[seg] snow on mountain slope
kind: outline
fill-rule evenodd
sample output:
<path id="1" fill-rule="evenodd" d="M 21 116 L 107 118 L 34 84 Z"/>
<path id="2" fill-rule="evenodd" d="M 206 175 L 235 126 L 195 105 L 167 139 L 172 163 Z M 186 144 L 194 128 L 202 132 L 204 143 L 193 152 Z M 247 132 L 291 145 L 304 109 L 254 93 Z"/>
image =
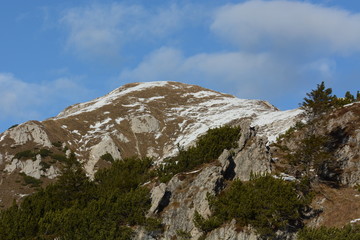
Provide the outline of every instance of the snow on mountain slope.
<path id="1" fill-rule="evenodd" d="M 100 108 L 106 105 L 108 105 L 118 98 L 127 94 L 132 94 L 130 93 L 145 90 L 150 88 L 157 87 L 165 86 L 168 82 L 162 81 L 158 82 L 147 82 L 136 85 L 132 87 L 128 87 L 128 88 L 124 86 L 117 89 L 104 96 L 85 103 L 81 103 L 70 107 L 59 113 L 55 119 L 58 119 L 76 115 L 86 112 L 90 112 Z"/>
<path id="2" fill-rule="evenodd" d="M 177 153 L 177 144 L 186 147 L 194 143 L 197 137 L 205 133 L 209 128 L 213 128 L 228 124 L 237 124 L 246 119 L 252 121 L 252 126 L 258 126 L 260 135 L 268 137 L 269 141 L 274 141 L 277 135 L 284 132 L 297 121 L 302 111 L 300 110 L 280 111 L 266 101 L 241 99 L 230 95 L 221 93 L 196 86 L 175 82 L 147 82 L 128 84 L 123 86 L 104 96 L 91 101 L 70 106 L 55 117 L 42 122 L 36 123 L 42 131 L 48 133 L 46 137 L 50 139 L 45 147 L 49 147 L 49 142 L 61 142 L 74 152 L 80 161 L 84 163 L 89 174 L 93 174 L 96 170 L 96 165 L 101 155 L 110 152 L 117 156 L 126 157 L 135 155 L 146 156 L 151 156 L 159 160 Z M 29 133 L 22 133 L 23 125 L 7 131 L 0 136 L 0 154 L 5 155 L 6 150 L 15 155 L 15 150 L 9 150 L 8 146 L 21 146 L 22 142 L 12 137 Z"/>
<path id="3" fill-rule="evenodd" d="M 130 157 L 135 155 L 152 157 L 159 162 L 166 157 L 176 154 L 178 150 L 178 145 L 185 147 L 191 146 L 199 136 L 205 133 L 209 128 L 213 128 L 228 124 L 233 125 L 240 124 L 244 121 L 251 121 L 251 127 L 257 127 L 257 133 L 270 141 L 274 141 L 277 135 L 284 132 L 297 121 L 301 119 L 301 110 L 280 111 L 267 102 L 259 100 L 246 100 L 200 87 L 176 82 L 149 82 L 127 84 L 103 96 L 88 102 L 72 105 L 54 117 L 41 122 L 31 121 L 18 125 L 0 134 L 0 170 L 3 174 L 0 184 L 0 202 L 7 206 L 11 205 L 13 199 L 18 199 L 25 194 L 33 192 L 32 188 L 22 186 L 22 173 L 46 181 L 51 181 L 61 172 L 61 163 L 56 161 L 51 158 L 37 154 L 42 150 L 49 150 L 55 154 L 70 156 L 72 151 L 81 163 L 89 176 L 93 176 L 99 168 L 108 166 L 106 161 L 100 159 L 102 155 L 109 153 L 116 159 Z M 36 153 L 36 156 L 26 155 L 30 152 Z"/>

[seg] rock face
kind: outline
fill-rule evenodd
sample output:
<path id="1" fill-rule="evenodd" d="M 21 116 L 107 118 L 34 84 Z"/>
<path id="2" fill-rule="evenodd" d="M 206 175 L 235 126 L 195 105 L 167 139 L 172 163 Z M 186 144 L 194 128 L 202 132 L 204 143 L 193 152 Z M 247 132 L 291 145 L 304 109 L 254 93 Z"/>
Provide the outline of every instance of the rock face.
<path id="1" fill-rule="evenodd" d="M 152 188 L 152 205 L 149 212 L 149 216 L 160 216 L 165 227 L 165 231 L 162 237 L 157 239 L 175 239 L 179 231 L 188 233 L 193 237 L 190 239 L 197 239 L 203 234 L 200 230 L 196 228 L 193 221 L 195 212 L 196 211 L 206 218 L 212 214 L 207 200 L 207 196 L 217 194 L 225 187 L 225 180 L 230 180 L 236 178 L 244 180 L 248 180 L 250 176 L 250 169 L 254 174 L 259 173 L 270 172 L 270 156 L 265 145 L 266 140 L 256 136 L 257 132 L 255 128 L 249 127 L 249 123 L 243 123 L 241 138 L 238 142 L 242 144 L 239 148 L 230 151 L 226 150 L 220 156 L 217 163 L 202 168 L 194 171 L 175 175 L 167 184 L 162 183 Z M 250 230 L 246 232 L 237 231 L 234 222 L 218 229 L 214 230 L 207 235 L 206 239 L 231 239 L 247 240 L 258 239 L 258 237 L 254 232 Z M 148 239 L 149 236 L 141 232 L 136 239 Z"/>
<path id="2" fill-rule="evenodd" d="M 122 159 L 121 156 L 120 152 L 118 148 L 113 140 L 110 136 L 106 135 L 97 145 L 93 146 L 90 152 L 89 159 L 87 162 L 85 162 L 84 168 L 87 173 L 92 177 L 93 177 L 95 172 L 94 168 L 97 162 L 98 162 L 102 155 L 109 153 L 115 159 Z"/>
<path id="3" fill-rule="evenodd" d="M 49 139 L 47 134 L 43 128 L 44 128 L 39 122 L 31 121 L 26 123 L 15 127 L 7 131 L 8 134 L 10 138 L 14 141 L 13 145 L 15 146 L 19 145 L 23 145 L 29 142 L 33 142 L 42 146 L 47 147 L 51 147 L 52 145 Z"/>
<path id="4" fill-rule="evenodd" d="M 44 160 L 39 153 L 34 157 L 17 157 L 27 151 L 37 152 L 44 150 L 61 154 L 68 157 L 75 155 L 89 176 L 93 177 L 97 169 L 101 156 L 108 153 L 116 160 L 136 155 L 154 157 L 158 165 L 165 158 L 177 153 L 178 145 L 186 148 L 193 145 L 196 139 L 210 128 L 218 127 L 226 124 L 241 126 L 241 135 L 237 148 L 224 151 L 215 163 L 206 164 L 191 172 L 177 174 L 167 183 L 150 183 L 152 204 L 147 216 L 160 217 L 165 227 L 165 232 L 161 234 L 148 233 L 145 229 L 137 229 L 135 239 L 151 240 L 156 239 L 179 239 L 178 232 L 184 232 L 191 235 L 191 239 L 198 239 L 203 233 L 195 226 L 193 219 L 196 210 L 205 218 L 212 214 L 206 196 L 217 194 L 226 186 L 226 181 L 236 179 L 248 181 L 252 173 L 271 173 L 273 165 L 271 143 L 275 141 L 277 136 L 285 131 L 303 118 L 301 110 L 280 111 L 267 102 L 256 100 L 245 100 L 196 86 L 173 82 L 131 83 L 91 101 L 70 106 L 57 116 L 42 122 L 31 121 L 12 128 L 0 134 L 0 168 L 2 172 L 0 186 L 0 202 L 10 205 L 13 198 L 23 195 L 21 183 L 17 183 L 19 172 L 46 181 L 56 178 L 60 171 L 56 164 L 44 168 Z M 319 129 L 319 132 L 331 132 L 336 138 L 336 156 L 342 167 L 341 183 L 348 186 L 354 186 L 360 183 L 360 132 L 359 128 L 360 104 L 357 103 L 339 110 L 329 117 L 327 126 Z M 225 239 L 251 240 L 259 238 L 252 230 L 242 231 L 236 228 L 236 223 L 232 221 L 205 235 L 208 240 Z M 284 234 L 281 239 L 293 239 L 296 237 Z M 16 186 L 9 192 L 8 185 Z M 2 199 L 4 195 L 9 195 L 6 201 Z M 289 145 L 296 146 L 296 140 Z"/>
<path id="5" fill-rule="evenodd" d="M 235 225 L 236 223 L 234 219 L 231 223 L 219 228 L 212 231 L 206 236 L 206 240 L 216 240 L 220 239 L 227 240 L 257 240 L 260 238 L 250 229 L 244 231 L 240 231 L 236 230 L 236 226 Z"/>
<path id="6" fill-rule="evenodd" d="M 298 131 L 293 134 L 292 138 L 283 142 L 290 151 L 295 151 L 302 139 L 304 139 L 309 132 L 317 136 L 326 136 L 327 142 L 328 142 L 326 148 L 331 153 L 334 158 L 332 162 L 334 170 L 328 170 L 331 169 L 325 164 L 321 165 L 320 173 L 316 173 L 316 176 L 320 176 L 324 180 L 335 181 L 344 186 L 353 187 L 360 183 L 360 132 L 359 128 L 360 124 L 360 102 L 355 102 L 355 103 L 336 109 L 330 114 L 324 116 L 319 120 L 308 126 L 303 130 Z M 315 172 L 313 168 L 311 172 Z"/>
<path id="7" fill-rule="evenodd" d="M 360 131 L 359 127 L 360 121 L 360 103 L 358 102 L 348 106 L 346 106 L 333 113 L 331 117 L 328 122 L 327 128 L 326 130 L 333 136 L 336 141 L 336 145 L 337 149 L 335 154 L 338 162 L 340 162 L 342 167 L 343 171 L 341 175 L 341 184 L 351 186 L 355 186 L 360 184 Z"/>
<path id="8" fill-rule="evenodd" d="M 0 154 L 8 153 L 13 155 L 27 146 L 28 149 L 43 147 L 50 149 L 54 147 L 52 143 L 60 142 L 75 153 L 78 159 L 83 162 L 91 161 L 86 168 L 89 174 L 93 174 L 93 167 L 99 155 L 95 153 L 105 146 L 104 139 L 112 139 L 112 143 L 108 147 L 107 152 L 114 154 L 113 158 L 129 157 L 135 154 L 142 156 L 150 155 L 160 160 L 168 156 L 176 154 L 178 144 L 184 147 L 191 146 L 198 136 L 205 133 L 208 129 L 236 122 L 241 122 L 246 119 L 252 122 L 252 126 L 259 126 L 258 134 L 270 140 L 293 124 L 295 120 L 301 114 L 301 110 L 280 111 L 265 101 L 239 99 L 233 96 L 206 89 L 196 86 L 173 82 L 152 82 L 150 83 L 137 83 L 125 85 L 98 99 L 68 107 L 56 117 L 40 122 L 31 121 L 12 128 L 0 135 Z M 115 149 L 120 149 L 120 155 Z"/>
<path id="9" fill-rule="evenodd" d="M 257 136 L 258 131 L 258 127 L 251 127 L 248 122 L 244 122 L 241 126 L 241 137 L 239 141 L 239 148 L 236 155 L 234 159 L 235 166 L 236 166 L 234 170 L 236 178 L 245 181 L 249 180 L 251 173 L 271 173 L 271 168 L 270 164 L 271 156 L 269 153 L 268 139 L 262 135 L 261 137 Z"/>

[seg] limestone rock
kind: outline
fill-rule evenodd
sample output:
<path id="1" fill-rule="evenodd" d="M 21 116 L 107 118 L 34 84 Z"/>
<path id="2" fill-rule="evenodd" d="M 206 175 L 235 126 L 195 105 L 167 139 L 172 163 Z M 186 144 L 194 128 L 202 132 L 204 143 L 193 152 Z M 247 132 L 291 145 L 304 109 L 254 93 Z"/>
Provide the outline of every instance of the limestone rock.
<path id="1" fill-rule="evenodd" d="M 139 116 L 132 118 L 131 119 L 131 128 L 134 133 L 146 133 L 155 132 L 159 131 L 160 127 L 159 121 L 154 117 L 150 115 L 142 115 L 144 116 Z"/>
<path id="2" fill-rule="evenodd" d="M 28 159 L 24 161 L 18 160 L 19 159 L 14 159 L 8 164 L 6 166 L 4 170 L 6 172 L 11 173 L 17 170 L 27 175 L 35 178 L 38 179 L 42 176 L 48 177 L 49 179 L 53 179 L 57 177 L 60 173 L 59 169 L 58 169 L 54 166 L 50 166 L 49 168 L 44 171 L 42 168 L 41 164 L 40 164 L 42 160 L 40 155 L 39 154 L 36 156 L 36 160 Z"/>
<path id="3" fill-rule="evenodd" d="M 151 193 L 151 197 L 152 203 L 150 208 L 149 211 L 150 215 L 151 213 L 155 213 L 158 208 L 162 206 L 160 204 L 162 199 L 164 199 L 165 195 L 166 188 L 166 184 L 165 183 L 161 183 L 161 184 L 153 188 L 152 187 Z"/>
<path id="4" fill-rule="evenodd" d="M 225 225 L 212 231 L 207 235 L 205 239 L 208 240 L 216 240 L 220 239 L 225 240 L 258 240 L 259 238 L 251 229 L 243 231 L 240 231 L 240 232 L 236 230 L 236 221 L 234 220 L 230 223 Z"/>
<path id="5" fill-rule="evenodd" d="M 95 172 L 94 168 L 101 156 L 107 153 L 111 154 L 114 159 L 122 159 L 121 156 L 120 152 L 117 146 L 113 140 L 109 135 L 106 135 L 97 145 L 93 146 L 90 152 L 89 160 L 86 163 L 84 167 L 85 170 L 90 177 L 94 176 Z"/>
<path id="6" fill-rule="evenodd" d="M 47 134 L 43 129 L 41 124 L 37 122 L 31 121 L 30 121 L 8 130 L 8 133 L 11 139 L 13 139 L 15 143 L 13 144 L 18 145 L 22 145 L 30 141 L 34 142 L 41 145 L 45 147 L 51 147 L 52 145 Z"/>
<path id="7" fill-rule="evenodd" d="M 256 137 L 256 129 L 249 127 L 249 129 L 242 129 L 242 133 L 246 133 L 241 137 L 240 142 L 245 145 L 241 146 L 234 159 L 235 167 L 235 177 L 241 180 L 246 181 L 250 179 L 250 173 L 268 173 L 271 171 L 270 160 L 270 155 L 268 151 L 267 141 L 267 137 Z"/>
<path id="8" fill-rule="evenodd" d="M 33 177 L 37 179 L 40 179 L 41 175 L 41 167 L 40 163 L 41 161 L 41 157 L 42 156 L 38 155 L 36 156 L 36 160 L 34 161 L 30 159 L 23 162 L 23 164 L 22 168 L 20 172 L 22 172 L 29 176 Z"/>
<path id="9" fill-rule="evenodd" d="M 197 211 L 202 215 L 207 217 L 211 214 L 208 202 L 206 199 L 208 194 L 215 194 L 216 190 L 222 182 L 221 167 L 215 166 L 210 166 L 203 169 L 198 173 L 196 172 L 185 174 L 185 176 L 175 175 L 170 181 L 167 186 L 167 191 L 171 192 L 169 204 L 161 214 L 162 219 L 166 229 L 164 235 L 164 239 L 170 239 L 175 236 L 178 230 L 189 232 L 193 237 L 200 236 L 201 234 L 198 229 L 194 226 L 193 219 L 195 211 Z"/>

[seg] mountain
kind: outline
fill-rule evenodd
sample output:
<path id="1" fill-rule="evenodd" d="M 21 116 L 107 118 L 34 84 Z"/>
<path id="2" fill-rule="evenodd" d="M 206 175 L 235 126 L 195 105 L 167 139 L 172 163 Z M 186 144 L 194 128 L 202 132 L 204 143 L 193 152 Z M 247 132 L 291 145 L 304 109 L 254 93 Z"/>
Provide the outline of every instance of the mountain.
<path id="1" fill-rule="evenodd" d="M 240 127 L 240 136 L 236 147 L 224 151 L 217 160 L 200 165 L 190 171 L 180 172 L 164 183 L 156 179 L 143 184 L 151 191 L 151 206 L 146 216 L 160 218 L 165 230 L 161 233 L 151 232 L 141 227 L 135 228 L 135 239 L 180 239 L 180 235 L 186 239 L 196 239 L 204 235 L 208 239 L 258 239 L 257 231 L 244 232 L 238 230 L 237 223 L 233 221 L 204 233 L 193 221 L 197 211 L 204 219 L 212 214 L 207 196 L 218 194 L 227 188 L 227 184 L 235 179 L 250 181 L 253 174 L 267 173 L 284 180 L 296 182 L 303 178 L 306 171 L 317 184 L 316 201 L 307 214 L 308 226 L 342 226 L 360 217 L 360 206 L 354 186 L 360 183 L 360 137 L 359 126 L 360 106 L 358 102 L 338 108 L 321 121 L 309 123 L 302 109 L 281 111 L 266 101 L 241 99 L 197 86 L 174 82 L 148 82 L 127 84 L 102 97 L 68 107 L 56 116 L 41 122 L 31 121 L 15 126 L 0 134 L 0 168 L 1 172 L 0 193 L 1 207 L 6 208 L 10 206 L 14 199 L 21 202 L 24 197 L 37 191 L 40 186 L 44 187 L 56 181 L 70 160 L 79 163 L 91 180 L 99 169 L 109 168 L 114 161 L 135 156 L 154 158 L 154 167 L 166 164 L 167 160 L 185 150 L 194 147 L 199 136 L 205 136 L 208 130 L 227 125 Z M 290 156 L 306 152 L 302 147 L 310 133 L 322 140 L 319 136 L 327 136 L 326 141 L 312 152 L 321 152 L 323 148 L 336 159 L 330 158 L 306 165 L 292 162 Z M 279 239 L 293 239 L 294 232 L 278 231 Z M 337 208 L 348 213 L 339 220 L 330 220 L 340 212 Z M 341 206 L 334 204 L 334 200 L 339 201 Z"/>
<path id="2" fill-rule="evenodd" d="M 165 158 L 176 154 L 178 145 L 186 147 L 192 144 L 198 136 L 205 133 L 208 129 L 228 124 L 240 123 L 243 119 L 251 119 L 254 125 L 262 127 L 259 133 L 274 140 L 276 136 L 290 127 L 301 112 L 300 110 L 280 111 L 270 104 L 264 101 L 239 99 L 233 96 L 202 88 L 198 86 L 172 82 L 148 82 L 128 84 L 117 89 L 104 96 L 85 103 L 76 104 L 67 108 L 56 116 L 41 122 L 31 121 L 19 125 L 6 131 L 0 135 L 0 161 L 6 180 L 9 174 L 21 172 L 38 179 L 42 176 L 52 179 L 56 177 L 60 171 L 55 165 L 43 171 L 41 165 L 42 159 L 38 156 L 35 161 L 24 158 L 20 160 L 14 157 L 18 153 L 39 148 L 45 148 L 56 152 L 60 142 L 63 149 L 67 148 L 67 154 L 73 151 L 79 161 L 83 164 L 87 173 L 92 176 L 101 163 L 99 159 L 103 154 L 110 153 L 115 160 L 136 155 L 153 157 L 160 161 Z M 14 192 L 14 196 L 25 194 L 21 192 Z"/>

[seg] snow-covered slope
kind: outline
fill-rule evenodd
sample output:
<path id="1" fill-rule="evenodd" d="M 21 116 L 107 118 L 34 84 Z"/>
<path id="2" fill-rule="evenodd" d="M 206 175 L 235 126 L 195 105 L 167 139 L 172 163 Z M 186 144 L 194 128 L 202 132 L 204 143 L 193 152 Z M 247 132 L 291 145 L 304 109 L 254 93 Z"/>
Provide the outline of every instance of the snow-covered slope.
<path id="1" fill-rule="evenodd" d="M 70 106 L 55 117 L 42 122 L 31 123 L 31 128 L 42 134 L 41 136 L 30 134 L 26 123 L 7 131 L 0 136 L 0 154 L 6 163 L 12 164 L 10 157 L 5 157 L 13 155 L 26 144 L 39 145 L 41 139 L 46 139 L 44 147 L 49 147 L 51 142 L 59 142 L 71 149 L 84 164 L 85 168 L 89 174 L 93 174 L 100 156 L 106 153 L 110 153 L 118 158 L 136 155 L 145 156 L 151 156 L 159 160 L 177 153 L 177 144 L 186 147 L 194 143 L 197 137 L 206 132 L 209 128 L 213 128 L 228 124 L 238 124 L 243 120 L 250 120 L 253 127 L 259 126 L 258 134 L 268 137 L 269 141 L 274 141 L 277 135 L 285 131 L 298 120 L 301 110 L 280 111 L 266 101 L 241 99 L 233 96 L 202 88 L 198 86 L 172 82 L 147 82 L 124 85 L 104 96 L 91 101 Z"/>

